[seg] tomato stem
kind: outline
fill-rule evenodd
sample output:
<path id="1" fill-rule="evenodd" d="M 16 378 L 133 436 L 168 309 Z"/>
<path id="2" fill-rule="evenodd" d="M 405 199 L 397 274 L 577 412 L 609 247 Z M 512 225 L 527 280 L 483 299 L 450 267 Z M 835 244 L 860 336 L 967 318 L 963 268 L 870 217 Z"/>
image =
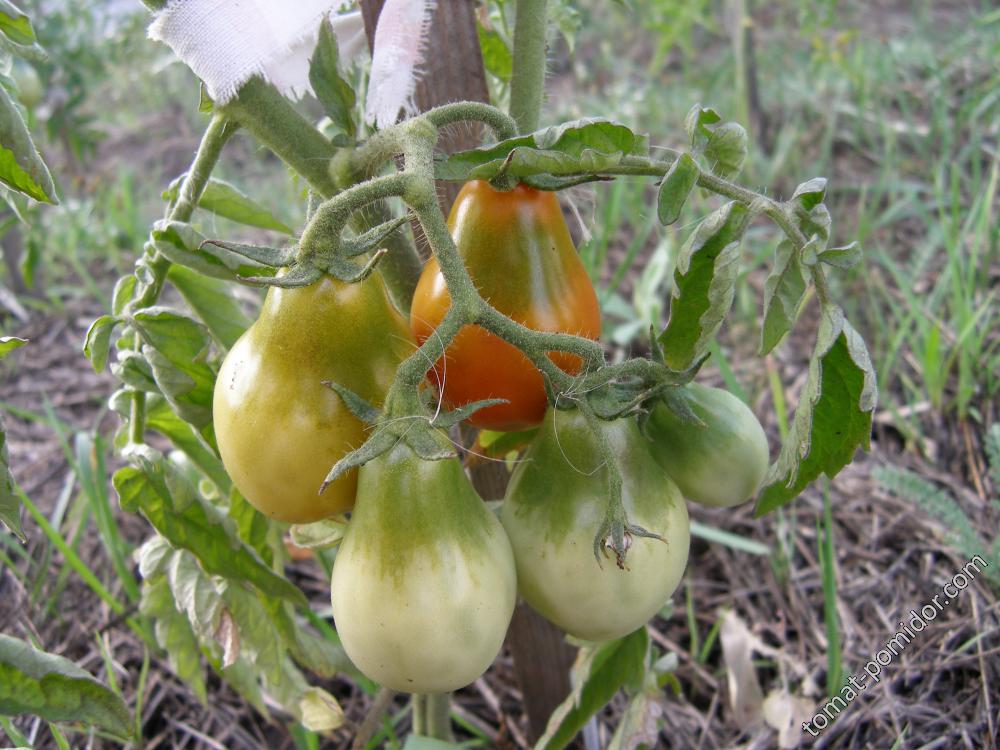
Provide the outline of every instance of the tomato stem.
<path id="1" fill-rule="evenodd" d="M 510 111 L 521 133 L 530 133 L 538 128 L 544 89 L 546 62 L 547 0 L 517 0 L 515 8 L 515 21 L 513 37 L 513 63 L 511 79 Z"/>

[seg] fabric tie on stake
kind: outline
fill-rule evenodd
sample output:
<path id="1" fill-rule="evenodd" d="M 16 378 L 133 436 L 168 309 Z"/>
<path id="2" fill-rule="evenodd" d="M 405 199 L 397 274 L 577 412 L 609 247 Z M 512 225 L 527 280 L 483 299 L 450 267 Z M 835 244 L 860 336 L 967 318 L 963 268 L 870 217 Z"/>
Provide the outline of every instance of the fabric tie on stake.
<path id="1" fill-rule="evenodd" d="M 298 98 L 311 90 L 308 78 L 309 60 L 314 51 L 321 20 L 328 14 L 337 38 L 341 61 L 351 60 L 365 50 L 365 35 L 360 11 L 337 15 L 335 10 L 344 5 L 343 0 L 296 0 L 292 3 L 273 0 L 172 0 L 154 19 L 148 30 L 149 37 L 167 44 L 182 61 L 205 83 L 209 96 L 218 104 L 231 100 L 243 84 L 254 76 L 260 76 L 275 86 L 285 95 Z"/>
<path id="2" fill-rule="evenodd" d="M 299 0 L 290 3 L 273 0 L 172 0 L 154 19 L 147 32 L 152 39 L 166 43 L 205 84 L 210 98 L 221 105 L 235 96 L 241 85 L 257 74 L 288 96 L 297 98 L 311 91 L 308 75 L 310 57 L 314 51 L 320 22 L 327 14 L 336 37 L 342 62 L 356 58 L 365 48 L 364 30 L 360 10 L 337 15 L 335 10 L 344 6 L 343 0 Z M 386 0 L 377 24 L 366 108 L 366 120 L 382 128 L 394 123 L 402 110 L 405 116 L 417 111 L 413 100 L 436 0 Z"/>

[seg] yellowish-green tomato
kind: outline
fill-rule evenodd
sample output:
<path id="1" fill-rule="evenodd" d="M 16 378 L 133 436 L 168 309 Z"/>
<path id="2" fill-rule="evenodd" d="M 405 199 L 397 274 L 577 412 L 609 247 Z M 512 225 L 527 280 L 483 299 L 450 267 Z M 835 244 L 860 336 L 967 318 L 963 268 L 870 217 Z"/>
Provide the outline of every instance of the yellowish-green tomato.
<path id="1" fill-rule="evenodd" d="M 402 443 L 361 468 L 355 509 L 333 567 L 331 597 L 336 629 L 352 662 L 369 678 L 388 688 L 415 693 L 442 693 L 462 688 L 483 674 L 498 654 L 512 615 L 516 597 L 516 577 L 511 547 L 500 523 L 475 492 L 457 458 L 424 462 Z"/>
<path id="2" fill-rule="evenodd" d="M 538 434 L 513 474 L 500 516 L 514 549 L 520 594 L 531 607 L 572 636 L 598 642 L 621 637 L 642 626 L 663 607 L 680 582 L 687 560 L 690 539 L 688 513 L 679 490 L 653 458 L 634 418 L 601 423 L 622 477 L 622 501 L 629 522 L 661 536 L 663 540 L 633 536 L 625 558 L 625 570 L 618 567 L 613 557 L 598 562 L 593 551 L 593 538 L 600 528 L 608 506 L 607 475 L 594 433 L 580 412 L 548 410 Z"/>
<path id="3" fill-rule="evenodd" d="M 646 431 L 651 440 L 653 453 L 687 499 L 707 506 L 730 507 L 746 501 L 757 491 L 768 470 L 769 456 L 767 439 L 762 426 L 753 413 L 742 400 L 725 390 L 693 383 L 683 388 L 682 397 L 686 399 L 693 413 L 704 422 L 704 427 L 681 419 L 663 404 L 658 404 L 648 422 Z"/>
<path id="4" fill-rule="evenodd" d="M 321 495 L 317 493 L 331 466 L 349 451 L 360 446 L 367 437 L 366 426 L 349 411 L 338 394 L 322 383 L 329 381 L 340 383 L 375 405 L 381 405 L 399 364 L 414 348 L 406 319 L 392 306 L 380 277 L 373 275 L 361 283 L 347 284 L 328 277 L 308 287 L 290 289 L 270 288 L 259 318 L 239 339 L 226 356 L 216 380 L 213 403 L 214 427 L 221 458 L 236 487 L 256 508 L 269 517 L 292 523 L 309 523 L 352 508 L 357 481 L 356 471 L 343 475 Z"/>

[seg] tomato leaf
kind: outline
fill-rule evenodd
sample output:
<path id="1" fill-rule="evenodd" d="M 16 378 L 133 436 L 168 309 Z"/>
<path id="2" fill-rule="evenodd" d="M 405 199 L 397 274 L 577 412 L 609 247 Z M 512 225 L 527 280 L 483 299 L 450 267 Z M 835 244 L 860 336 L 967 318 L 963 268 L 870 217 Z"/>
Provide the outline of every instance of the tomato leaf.
<path id="1" fill-rule="evenodd" d="M 761 331 L 760 355 L 762 356 L 773 350 L 793 327 L 807 288 L 807 278 L 801 263 L 802 255 L 790 241 L 785 240 L 778 244 L 774 267 L 765 283 L 764 298 L 764 315 Z M 815 241 L 811 240 L 803 252 L 815 247 Z"/>
<path id="2" fill-rule="evenodd" d="M 28 343 L 28 340 L 19 337 L 5 336 L 0 336 L 0 359 L 2 359 L 8 354 L 14 350 Z"/>
<path id="3" fill-rule="evenodd" d="M 817 261 L 846 271 L 860 263 L 863 257 L 863 252 L 857 242 L 852 242 L 846 246 L 828 249 L 817 254 Z"/>
<path id="4" fill-rule="evenodd" d="M 876 376 L 862 337 L 850 326 L 839 307 L 825 306 L 806 383 L 796 411 L 794 421 L 776 462 L 771 466 L 754 509 L 755 516 L 759 517 L 788 503 L 822 473 L 832 478 L 851 461 L 858 446 L 868 450 L 873 416 L 877 401 Z"/>
<path id="5" fill-rule="evenodd" d="M 112 298 L 112 313 L 116 316 L 122 315 L 125 311 L 128 304 L 135 299 L 136 295 L 138 280 L 134 275 L 127 275 L 119 278 L 114 288 Z"/>
<path id="6" fill-rule="evenodd" d="M 745 129 L 736 122 L 727 122 L 719 126 L 712 131 L 704 148 L 704 155 L 712 172 L 725 179 L 733 178 L 741 170 L 746 159 L 748 151 L 748 138 Z"/>
<path id="7" fill-rule="evenodd" d="M 241 495 L 237 488 L 232 487 L 229 493 L 229 505 L 228 516 L 235 522 L 239 537 L 259 554 L 266 564 L 273 566 L 275 554 L 274 546 L 281 544 L 280 539 L 274 538 L 279 536 L 276 526 Z"/>
<path id="8" fill-rule="evenodd" d="M 289 227 L 275 217 L 269 210 L 246 195 L 233 185 L 217 178 L 210 178 L 198 202 L 199 207 L 217 215 L 247 226 L 277 231 L 289 235 L 293 233 Z M 177 200 L 180 188 L 187 174 L 183 174 L 173 179 L 162 195 L 162 199 L 172 202 Z"/>
<path id="9" fill-rule="evenodd" d="M 168 278 L 192 310 L 205 325 L 214 338 L 227 349 L 231 348 L 236 341 L 250 325 L 252 321 L 243 311 L 225 283 L 182 266 L 174 265 L 168 270 Z"/>
<path id="10" fill-rule="evenodd" d="M 186 616 L 179 611 L 175 605 L 172 592 L 164 575 L 143 582 L 140 613 L 154 622 L 154 633 L 157 643 L 165 652 L 171 669 L 187 688 L 191 690 L 202 704 L 207 703 L 207 693 L 199 643 Z"/>
<path id="11" fill-rule="evenodd" d="M 503 141 L 494 145 L 436 158 L 435 178 L 449 180 L 492 179 L 504 173 L 520 177 L 535 175 L 571 175 L 583 172 L 597 172 L 618 164 L 628 155 L 645 155 L 648 151 L 648 138 L 634 133 L 625 126 L 608 120 L 595 118 L 579 120 Z"/>
<path id="12" fill-rule="evenodd" d="M 151 239 L 155 249 L 173 263 L 190 268 L 202 274 L 228 281 L 238 281 L 243 282 L 263 276 L 271 276 L 274 272 L 272 268 L 255 262 L 249 262 L 239 255 L 217 243 L 206 242 L 203 236 L 186 223 L 173 221 L 157 221 L 151 233 Z"/>
<path id="13" fill-rule="evenodd" d="M 0 32 L 12 42 L 19 45 L 31 45 L 36 43 L 36 37 L 29 16 L 9 0 L 0 0 Z"/>
<path id="14" fill-rule="evenodd" d="M 341 77 L 339 70 L 339 51 L 336 37 L 328 18 L 324 18 L 320 25 L 316 48 L 310 61 L 309 80 L 313 90 L 331 121 L 352 139 L 356 136 L 356 125 L 352 115 L 356 101 L 356 95 L 350 84 Z"/>
<path id="15" fill-rule="evenodd" d="M 5 88 L 0 85 L 0 181 L 14 190 L 38 201 L 54 204 L 58 203 L 53 182 L 47 167 L 37 150 L 32 140 L 22 116 Z"/>
<path id="16" fill-rule="evenodd" d="M 3 524 L 23 542 L 25 541 L 20 519 L 20 510 L 21 502 L 15 491 L 15 481 L 9 467 L 9 457 L 7 445 L 5 428 L 2 416 L 0 414 L 0 523 Z"/>
<path id="17" fill-rule="evenodd" d="M 634 750 L 640 747 L 656 748 L 664 711 L 664 701 L 662 692 L 657 684 L 657 675 L 651 670 L 647 673 L 644 688 L 631 697 L 621 717 L 607 750 Z"/>
<path id="18" fill-rule="evenodd" d="M 508 82 L 512 76 L 513 64 L 513 58 L 511 50 L 502 37 L 494 30 L 488 29 L 477 21 L 477 28 L 480 48 L 485 68 L 487 72 L 504 82 Z"/>
<path id="19" fill-rule="evenodd" d="M 227 495 L 230 491 L 232 483 L 222 464 L 215 447 L 199 432 L 178 416 L 161 396 L 156 395 L 147 398 L 146 407 L 146 427 L 156 431 L 168 438 L 173 446 L 184 453 L 216 487 L 222 495 Z"/>
<path id="20" fill-rule="evenodd" d="M 669 322 L 659 338 L 666 365 L 676 371 L 686 370 L 705 354 L 732 303 L 740 260 L 739 243 L 749 219 L 748 209 L 737 202 L 730 202 L 708 216 L 700 223 L 682 249 L 677 260 Z"/>
<path id="21" fill-rule="evenodd" d="M 796 188 L 792 196 L 791 201 L 798 203 L 805 211 L 810 211 L 825 200 L 827 182 L 826 178 L 820 177 L 816 177 L 800 184 Z"/>
<path id="22" fill-rule="evenodd" d="M 650 640 L 644 627 L 623 638 L 581 649 L 573 669 L 573 691 L 552 713 L 545 733 L 535 746 L 535 750 L 557 750 L 567 747 L 589 719 L 611 701 L 620 688 L 631 685 L 641 685 L 646 668 Z"/>
<path id="23" fill-rule="evenodd" d="M 676 222 L 687 199 L 695 187 L 701 171 L 690 154 L 684 153 L 673 163 L 663 179 L 657 194 L 657 206 L 659 222 L 666 227 Z"/>
<path id="24" fill-rule="evenodd" d="M 160 393 L 152 372 L 152 368 L 148 360 L 139 352 L 128 350 L 120 350 L 118 356 L 118 360 L 111 363 L 110 369 L 113 375 L 124 384 L 137 390 L 149 393 Z M 127 410 L 123 416 L 128 416 Z"/>
<path id="25" fill-rule="evenodd" d="M 347 528 L 347 520 L 342 514 L 308 524 L 298 524 L 290 526 L 290 534 L 292 542 L 298 547 L 305 549 L 328 549 L 339 545 L 343 538 Z"/>
<path id="26" fill-rule="evenodd" d="M 122 468 L 112 477 L 123 511 L 141 512 L 161 535 L 178 549 L 186 549 L 196 556 L 207 573 L 252 584 L 267 595 L 281 597 L 297 603 L 304 603 L 305 599 L 300 590 L 284 578 L 274 573 L 251 548 L 239 540 L 231 521 L 201 497 L 197 490 L 179 472 L 152 449 L 133 450 L 130 456 L 137 465 Z"/>
<path id="27" fill-rule="evenodd" d="M 86 335 L 83 347 L 83 352 L 90 361 L 95 372 L 101 372 L 106 367 L 111 345 L 111 337 L 114 329 L 121 321 L 116 316 L 103 315 L 95 320 L 90 327 Z"/>
<path id="28" fill-rule="evenodd" d="M 132 738 L 134 724 L 128 710 L 120 696 L 70 661 L 62 657 L 37 650 L 25 641 L 0 634 L 0 715 L 34 714 L 48 721 L 79 721 L 99 727 L 122 738 Z"/>
<path id="29" fill-rule="evenodd" d="M 708 126 L 713 125 L 721 121 L 721 117 L 717 111 L 710 107 L 703 107 L 699 102 L 691 108 L 685 118 L 684 126 L 693 147 L 699 147 L 705 143 L 711 135 L 711 130 Z"/>
<path id="30" fill-rule="evenodd" d="M 136 313 L 131 320 L 144 341 L 142 353 L 149 361 L 157 386 L 182 418 L 199 429 L 211 425 L 215 374 L 206 361 L 209 343 L 207 329 L 193 319 L 163 307 L 150 307 Z"/>

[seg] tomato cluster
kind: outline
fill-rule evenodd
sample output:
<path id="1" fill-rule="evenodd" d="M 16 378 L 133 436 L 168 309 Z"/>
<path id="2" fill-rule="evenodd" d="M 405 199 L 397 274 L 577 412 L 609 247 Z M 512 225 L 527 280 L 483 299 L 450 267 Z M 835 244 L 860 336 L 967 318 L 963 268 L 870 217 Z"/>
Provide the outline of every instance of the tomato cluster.
<path id="1" fill-rule="evenodd" d="M 656 404 L 641 430 L 635 417 L 590 421 L 580 410 L 549 407 L 541 374 L 519 350 L 476 325 L 463 328 L 428 377 L 446 405 L 457 406 L 488 398 L 505 398 L 507 403 L 478 410 L 469 421 L 476 427 L 510 431 L 539 426 L 511 477 L 499 519 L 479 498 L 458 459 L 423 461 L 403 442 L 316 494 L 330 466 L 365 440 L 365 427 L 323 381 L 336 381 L 378 406 L 384 400 L 397 365 L 440 324 L 451 303 L 438 264 L 428 261 L 414 296 L 409 324 L 393 307 L 377 275 L 354 285 L 327 279 L 300 290 L 270 289 L 261 316 L 226 356 L 215 388 L 215 429 L 221 456 L 238 489 L 261 511 L 284 522 L 305 523 L 353 509 L 348 529 L 336 556 L 331 585 L 333 615 L 346 652 L 364 674 L 391 689 L 422 693 L 444 692 L 464 686 L 486 671 L 501 647 L 518 596 L 575 638 L 597 641 L 620 637 L 640 627 L 661 609 L 680 582 L 688 557 L 689 523 L 684 498 L 713 506 L 732 506 L 754 494 L 768 465 L 767 442 L 760 424 L 742 401 L 723 391 L 694 384 L 677 389 L 685 410 Z M 600 314 L 594 289 L 574 249 L 555 195 L 522 185 L 504 194 L 484 182 L 471 182 L 461 190 L 448 221 L 456 246 L 483 298 L 512 319 L 534 329 L 599 338 Z M 608 521 L 611 458 L 630 530 L 625 565 L 595 560 L 593 537 Z M 552 362 L 570 374 L 580 370 L 578 358 L 552 353 Z"/>

